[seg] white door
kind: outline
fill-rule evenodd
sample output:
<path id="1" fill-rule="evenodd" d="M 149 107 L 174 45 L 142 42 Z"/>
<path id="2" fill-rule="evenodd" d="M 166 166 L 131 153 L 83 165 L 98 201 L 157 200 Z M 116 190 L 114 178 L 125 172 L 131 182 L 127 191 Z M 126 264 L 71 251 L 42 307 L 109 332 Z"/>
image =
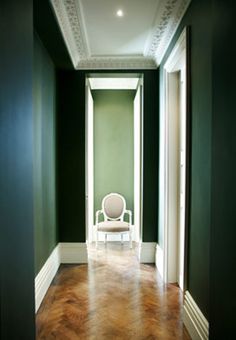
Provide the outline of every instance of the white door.
<path id="1" fill-rule="evenodd" d="M 178 248 L 178 266 L 177 279 L 180 287 L 183 291 L 184 285 L 184 248 L 185 226 L 185 210 L 186 172 L 186 96 L 186 92 L 185 88 L 186 84 L 185 79 L 185 67 L 182 67 L 180 71 L 179 82 L 179 113 L 180 125 L 179 142 L 179 212 Z"/>
<path id="2" fill-rule="evenodd" d="M 163 87 L 164 91 L 164 95 L 162 103 L 162 115 L 164 124 L 164 137 L 161 141 L 162 150 L 164 151 L 164 165 L 163 169 L 164 179 L 164 194 L 160 193 L 163 199 L 164 205 L 163 221 L 164 221 L 163 271 L 163 275 L 165 282 L 177 282 L 182 290 L 184 289 L 184 278 L 185 236 L 186 184 L 186 70 L 186 58 L 187 32 L 185 28 L 173 49 L 164 66 L 164 82 Z"/>

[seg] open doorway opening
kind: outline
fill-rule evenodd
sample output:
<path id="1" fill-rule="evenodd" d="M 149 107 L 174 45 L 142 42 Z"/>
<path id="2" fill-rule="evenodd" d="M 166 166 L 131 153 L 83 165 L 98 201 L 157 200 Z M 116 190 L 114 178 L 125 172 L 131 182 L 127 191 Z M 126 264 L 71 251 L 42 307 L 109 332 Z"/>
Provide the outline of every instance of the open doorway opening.
<path id="1" fill-rule="evenodd" d="M 187 142 L 187 74 L 186 70 L 187 66 L 187 31 L 185 29 L 178 40 L 164 66 L 164 116 L 165 126 L 163 144 L 164 142 L 164 172 L 165 176 L 164 185 L 164 226 L 163 277 L 165 282 L 177 282 L 180 288 L 184 290 L 185 275 L 186 265 L 185 267 L 186 224 L 186 203 L 187 181 L 186 164 L 188 163 Z"/>
<path id="2" fill-rule="evenodd" d="M 111 74 L 107 73 L 103 74 L 88 74 L 86 80 L 86 240 L 88 244 L 96 241 L 95 215 L 97 210 L 101 209 L 101 205 L 103 197 L 111 192 L 115 192 L 123 195 L 126 200 L 127 208 L 131 210 L 133 215 L 132 224 L 132 240 L 138 243 L 142 241 L 142 167 L 143 115 L 143 79 L 141 74 Z M 120 241 L 122 237 L 118 234 L 108 235 L 108 241 Z M 101 233 L 99 236 L 99 241 L 104 241 L 105 236 Z M 123 241 L 128 241 L 128 235 L 124 235 Z"/>

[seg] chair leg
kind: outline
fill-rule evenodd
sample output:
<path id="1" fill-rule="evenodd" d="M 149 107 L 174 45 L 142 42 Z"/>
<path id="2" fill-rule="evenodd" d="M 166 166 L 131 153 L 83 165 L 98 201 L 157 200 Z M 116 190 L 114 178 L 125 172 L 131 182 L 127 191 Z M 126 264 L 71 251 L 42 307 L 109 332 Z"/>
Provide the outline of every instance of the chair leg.
<path id="1" fill-rule="evenodd" d="M 132 233 L 130 230 L 129 235 L 130 250 L 131 248 L 132 250 Z"/>
<path id="2" fill-rule="evenodd" d="M 98 230 L 96 233 L 96 248 L 98 248 Z"/>
<path id="3" fill-rule="evenodd" d="M 121 234 L 121 243 L 123 246 L 123 234 Z"/>
<path id="4" fill-rule="evenodd" d="M 104 244 L 108 243 L 107 242 L 107 234 L 105 234 L 104 239 Z"/>

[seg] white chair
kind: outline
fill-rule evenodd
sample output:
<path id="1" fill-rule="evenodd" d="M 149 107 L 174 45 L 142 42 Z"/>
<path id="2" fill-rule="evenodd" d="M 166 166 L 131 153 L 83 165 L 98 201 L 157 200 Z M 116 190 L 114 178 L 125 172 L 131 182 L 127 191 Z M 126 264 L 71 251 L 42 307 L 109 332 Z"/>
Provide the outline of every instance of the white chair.
<path id="1" fill-rule="evenodd" d="M 96 248 L 98 243 L 98 238 L 99 232 L 103 232 L 105 235 L 105 244 L 107 240 L 107 234 L 112 234 L 117 233 L 121 235 L 121 241 L 123 245 L 123 234 L 127 233 L 129 234 L 129 238 L 130 250 L 132 247 L 132 213 L 130 210 L 126 210 L 126 202 L 123 196 L 117 193 L 110 193 L 103 198 L 102 205 L 102 209 L 96 212 Z M 129 218 L 129 222 L 124 221 L 124 214 L 128 214 Z M 104 221 L 99 222 L 99 217 L 102 213 L 104 217 Z"/>

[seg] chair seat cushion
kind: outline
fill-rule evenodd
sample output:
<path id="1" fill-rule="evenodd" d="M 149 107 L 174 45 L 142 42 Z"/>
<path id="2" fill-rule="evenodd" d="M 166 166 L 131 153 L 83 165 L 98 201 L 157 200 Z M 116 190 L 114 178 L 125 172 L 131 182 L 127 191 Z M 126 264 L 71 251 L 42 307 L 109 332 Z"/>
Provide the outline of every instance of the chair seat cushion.
<path id="1" fill-rule="evenodd" d="M 122 221 L 106 221 L 98 223 L 97 229 L 98 231 L 109 232 L 123 232 L 128 231 L 130 230 L 130 226 L 129 223 Z"/>

